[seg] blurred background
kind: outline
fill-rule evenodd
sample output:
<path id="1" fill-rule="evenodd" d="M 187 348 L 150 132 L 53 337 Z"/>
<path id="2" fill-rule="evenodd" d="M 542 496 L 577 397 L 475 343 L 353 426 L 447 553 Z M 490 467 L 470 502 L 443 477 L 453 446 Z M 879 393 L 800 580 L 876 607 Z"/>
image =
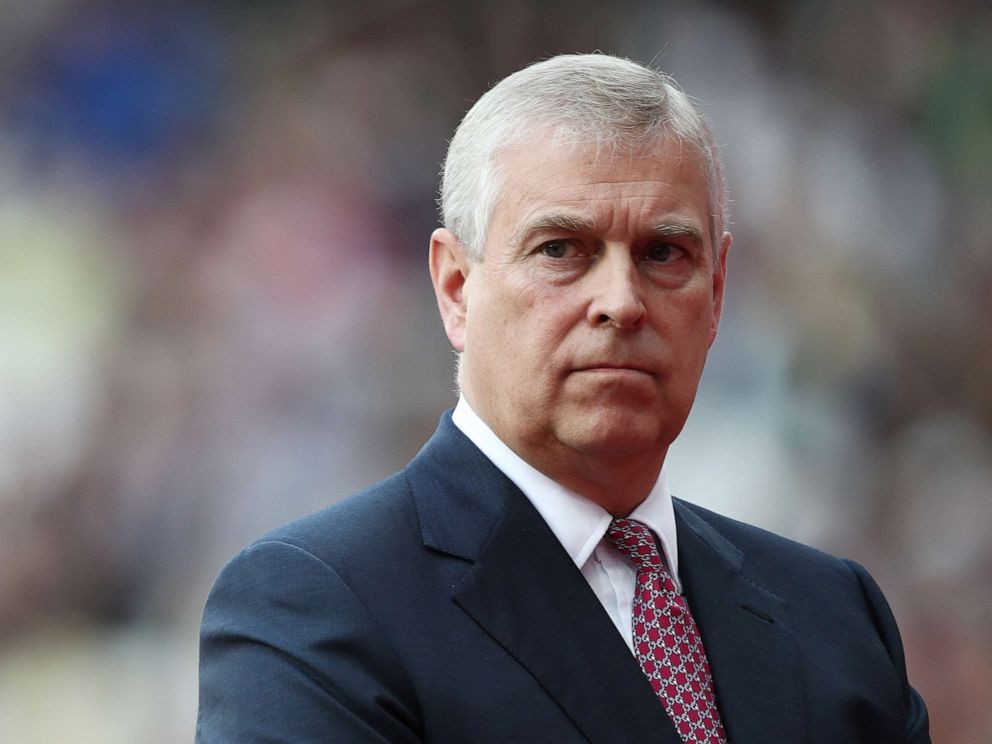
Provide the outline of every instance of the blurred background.
<path id="1" fill-rule="evenodd" d="M 435 309 L 425 263 L 439 169 L 447 141 L 464 111 L 492 82 L 530 62 L 556 53 L 599 49 L 655 64 L 675 76 L 711 119 L 727 163 L 735 216 L 728 308 L 691 421 L 669 458 L 676 494 L 867 564 L 888 595 L 903 630 L 911 677 L 929 703 L 936 743 L 992 743 L 992 9 L 987 2 L 758 0 L 746 12 L 731 2 L 366 0 L 201 3 L 0 0 L 0 358 L 0 741 L 169 744 L 192 740 L 196 705 L 197 626 L 206 594 L 221 565 L 252 538 L 284 521 L 310 512 L 400 468 L 431 433 L 442 410 L 453 403 L 452 357 Z"/>

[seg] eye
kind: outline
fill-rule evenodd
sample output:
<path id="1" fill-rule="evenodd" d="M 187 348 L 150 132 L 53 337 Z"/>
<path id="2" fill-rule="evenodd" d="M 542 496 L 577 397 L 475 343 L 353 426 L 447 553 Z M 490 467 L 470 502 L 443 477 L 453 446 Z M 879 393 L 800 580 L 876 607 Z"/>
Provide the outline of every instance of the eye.
<path id="1" fill-rule="evenodd" d="M 645 258 L 650 261 L 662 263 L 668 263 L 678 258 L 681 248 L 671 243 L 660 242 L 651 244 L 645 250 Z"/>
<path id="2" fill-rule="evenodd" d="M 569 241 L 563 240 L 554 240 L 543 243 L 540 248 L 540 252 L 544 255 L 551 258 L 564 258 L 570 253 L 570 245 Z"/>

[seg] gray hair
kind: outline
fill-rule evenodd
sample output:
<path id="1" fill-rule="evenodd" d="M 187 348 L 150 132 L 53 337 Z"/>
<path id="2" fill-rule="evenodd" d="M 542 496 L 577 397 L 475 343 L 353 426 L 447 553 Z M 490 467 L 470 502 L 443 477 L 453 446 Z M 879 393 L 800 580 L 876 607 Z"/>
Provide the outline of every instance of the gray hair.
<path id="1" fill-rule="evenodd" d="M 501 149 L 536 135 L 536 129 L 551 128 L 553 140 L 562 144 L 589 144 L 616 151 L 636 152 L 656 146 L 659 135 L 673 136 L 696 152 L 701 159 L 709 190 L 712 238 L 715 249 L 728 218 L 726 189 L 719 152 L 705 119 L 673 79 L 659 71 L 622 58 L 599 54 L 557 56 L 531 65 L 503 79 L 482 96 L 465 115 L 450 142 L 443 170 L 439 201 L 443 225 L 456 235 L 473 261 L 481 261 L 488 223 L 501 193 L 502 181 L 495 156 Z"/>

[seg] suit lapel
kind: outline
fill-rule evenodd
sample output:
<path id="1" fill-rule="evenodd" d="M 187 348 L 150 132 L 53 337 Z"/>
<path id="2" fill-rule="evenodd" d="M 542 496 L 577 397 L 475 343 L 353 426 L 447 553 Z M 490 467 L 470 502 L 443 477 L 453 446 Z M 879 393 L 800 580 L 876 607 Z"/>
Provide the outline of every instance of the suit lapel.
<path id="1" fill-rule="evenodd" d="M 652 741 L 678 743 L 676 733 L 643 673 L 583 577 L 529 502 L 522 497 L 508 500 L 505 513 L 476 564 L 455 592 L 455 600 L 532 674 L 591 742 L 610 743 Z"/>
<path id="2" fill-rule="evenodd" d="M 762 588 L 743 573 L 744 556 L 707 522 L 684 503 L 676 501 L 676 509 L 680 574 L 691 609 L 700 631 L 711 664 L 718 702 L 730 741 L 739 744 L 779 741 L 800 742 L 806 740 L 798 650 L 790 628 L 786 606 L 780 598 Z"/>
<path id="3" fill-rule="evenodd" d="M 463 579 L 453 590 L 453 599 L 536 679 L 589 741 L 598 744 L 651 741 L 663 744 L 679 744 L 678 736 L 638 665 L 583 577 L 536 510 L 514 485 L 456 429 L 446 415 L 437 433 L 406 472 L 413 488 L 426 546 L 471 561 Z"/>

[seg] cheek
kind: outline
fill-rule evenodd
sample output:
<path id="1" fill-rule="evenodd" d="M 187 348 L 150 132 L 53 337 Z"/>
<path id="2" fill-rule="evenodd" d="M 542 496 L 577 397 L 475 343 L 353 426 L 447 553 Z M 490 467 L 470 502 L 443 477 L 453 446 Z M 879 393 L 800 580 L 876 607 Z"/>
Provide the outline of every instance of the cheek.
<path id="1" fill-rule="evenodd" d="M 696 286 L 672 297 L 667 315 L 680 330 L 680 334 L 689 339 L 699 335 L 708 337 L 713 318 L 713 308 L 712 295 L 708 286 Z"/>
<path id="2" fill-rule="evenodd" d="M 527 326 L 521 322 L 521 318 L 514 308 L 498 301 L 484 303 L 480 303 L 474 308 L 475 314 L 470 316 L 467 325 L 467 339 L 469 354 L 480 361 L 485 368 L 497 380 L 515 376 L 519 369 L 529 365 L 530 348 L 534 345 Z"/>
<path id="3" fill-rule="evenodd" d="M 705 298 L 693 298 L 690 302 L 684 297 L 669 302 L 661 303 L 655 307 L 655 327 L 663 348 L 671 350 L 670 362 L 678 369 L 684 370 L 684 374 L 696 376 L 704 361 L 711 343 L 713 313 L 711 303 Z"/>
<path id="4" fill-rule="evenodd" d="M 569 303 L 570 296 L 566 293 L 556 292 L 551 288 L 526 283 L 509 291 L 502 301 L 491 308 L 494 325 L 498 325 L 498 331 L 505 339 L 507 358 L 503 360 L 506 365 L 521 364 L 539 367 L 541 359 L 550 359 L 561 344 L 569 326 L 575 324 L 570 322 Z"/>

